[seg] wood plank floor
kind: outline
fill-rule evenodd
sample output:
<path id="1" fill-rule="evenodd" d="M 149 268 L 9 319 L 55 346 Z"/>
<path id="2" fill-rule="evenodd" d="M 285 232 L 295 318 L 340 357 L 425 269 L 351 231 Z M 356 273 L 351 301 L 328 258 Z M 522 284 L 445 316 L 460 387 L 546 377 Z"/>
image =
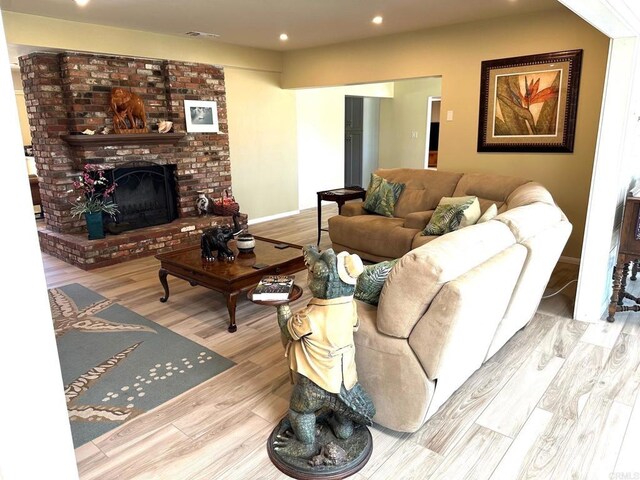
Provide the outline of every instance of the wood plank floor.
<path id="1" fill-rule="evenodd" d="M 617 314 L 615 323 L 581 323 L 571 319 L 575 283 L 560 293 L 543 300 L 534 319 L 481 368 L 442 406 L 437 414 L 416 434 L 404 434 L 373 426 L 374 452 L 368 464 L 352 478 L 361 479 L 569 479 L 640 478 L 640 394 L 640 313 Z M 265 447 L 267 437 L 279 419 L 285 414 L 291 389 L 275 319 L 275 310 L 250 303 L 245 298 L 238 300 L 238 331 L 232 335 L 226 331 L 227 314 L 223 296 L 169 276 L 171 298 L 165 305 L 158 301 L 163 292 L 157 277 L 158 262 L 151 257 L 86 272 L 44 254 L 43 258 L 49 288 L 76 282 L 235 361 L 238 365 L 146 414 L 75 450 L 82 480 L 138 479 L 287 479 L 269 461 Z M 313 244 L 316 240 L 316 212 L 313 208 L 295 216 L 251 226 L 252 233 L 299 244 Z M 577 276 L 577 266 L 559 263 L 546 291 L 550 294 Z M 322 208 L 325 219 L 337 213 L 333 203 Z M 631 293 L 640 294 L 640 281 L 629 283 Z M 308 302 L 307 293 L 293 305 L 294 311 Z M 297 283 L 306 284 L 306 273 L 297 273 Z M 328 233 L 323 233 L 321 247 L 329 247 Z"/>

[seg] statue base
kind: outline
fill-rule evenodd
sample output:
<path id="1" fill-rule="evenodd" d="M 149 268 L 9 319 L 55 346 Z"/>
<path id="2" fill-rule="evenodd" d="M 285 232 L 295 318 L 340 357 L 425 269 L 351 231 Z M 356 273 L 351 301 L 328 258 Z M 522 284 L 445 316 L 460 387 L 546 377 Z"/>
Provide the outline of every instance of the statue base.
<path id="1" fill-rule="evenodd" d="M 292 431 L 286 416 L 279 423 L 272 432 L 267 442 L 267 448 L 269 457 L 272 462 L 280 471 L 293 478 L 303 480 L 321 479 L 332 480 L 344 479 L 354 474 L 363 468 L 370 458 L 373 447 L 372 437 L 368 428 L 363 425 L 357 425 L 352 435 L 347 439 L 337 439 L 326 420 L 317 419 L 316 430 L 316 439 L 313 446 L 308 446 L 298 441 Z"/>

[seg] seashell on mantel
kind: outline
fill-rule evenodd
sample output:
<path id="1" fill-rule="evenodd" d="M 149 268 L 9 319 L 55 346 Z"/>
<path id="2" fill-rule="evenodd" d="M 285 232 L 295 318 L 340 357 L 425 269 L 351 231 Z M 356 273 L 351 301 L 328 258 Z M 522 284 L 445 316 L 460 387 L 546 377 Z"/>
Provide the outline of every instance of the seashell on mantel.
<path id="1" fill-rule="evenodd" d="M 166 133 L 170 131 L 172 127 L 173 123 L 174 122 L 168 121 L 162 121 L 158 123 L 158 132 L 161 133 Z"/>

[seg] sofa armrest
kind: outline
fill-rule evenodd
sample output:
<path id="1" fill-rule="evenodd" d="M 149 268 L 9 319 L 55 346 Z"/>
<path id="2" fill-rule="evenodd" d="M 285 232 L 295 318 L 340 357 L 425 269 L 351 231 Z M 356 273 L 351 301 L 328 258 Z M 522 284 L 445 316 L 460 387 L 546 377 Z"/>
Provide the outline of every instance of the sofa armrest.
<path id="1" fill-rule="evenodd" d="M 349 217 L 353 216 L 366 215 L 370 213 L 363 209 L 364 202 L 360 201 L 361 202 L 356 201 L 352 202 L 348 202 L 343 205 L 341 209 L 341 215 Z"/>
<path id="2" fill-rule="evenodd" d="M 410 228 L 414 229 L 423 230 L 426 226 L 430 220 L 434 212 L 432 209 L 428 211 L 413 212 L 406 215 L 404 225 L 402 225 L 406 228 Z"/>

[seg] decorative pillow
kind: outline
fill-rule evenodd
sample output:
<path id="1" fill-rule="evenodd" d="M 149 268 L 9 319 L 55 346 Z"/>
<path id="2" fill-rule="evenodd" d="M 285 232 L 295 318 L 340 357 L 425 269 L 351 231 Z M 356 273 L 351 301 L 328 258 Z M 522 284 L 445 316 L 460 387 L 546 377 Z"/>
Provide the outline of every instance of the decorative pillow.
<path id="1" fill-rule="evenodd" d="M 478 220 L 476 223 L 482 223 L 488 221 L 492 219 L 496 216 L 498 212 L 496 204 L 492 204 Z"/>
<path id="2" fill-rule="evenodd" d="M 472 204 L 474 200 L 470 200 L 466 203 L 458 204 L 442 204 L 437 206 L 429 223 L 422 232 L 422 235 L 442 235 L 456 230 L 460 228 L 464 213 Z"/>
<path id="3" fill-rule="evenodd" d="M 372 305 L 378 305 L 379 297 L 385 281 L 388 275 L 398 260 L 385 261 L 371 265 L 366 265 L 362 274 L 358 277 L 354 295 L 354 298 Z"/>
<path id="4" fill-rule="evenodd" d="M 363 207 L 367 211 L 389 217 L 393 217 L 394 208 L 399 197 L 406 185 L 402 183 L 396 183 L 390 182 L 383 178 L 377 175 L 372 173 L 370 184 L 368 189 Z"/>
<path id="5" fill-rule="evenodd" d="M 471 202 L 470 206 L 464 210 L 463 216 L 460 222 L 460 228 L 475 224 L 481 216 L 480 204 L 476 196 L 464 196 L 460 197 L 443 197 L 440 201 L 438 205 L 449 204 L 453 204 L 457 205 L 464 204 Z"/>

